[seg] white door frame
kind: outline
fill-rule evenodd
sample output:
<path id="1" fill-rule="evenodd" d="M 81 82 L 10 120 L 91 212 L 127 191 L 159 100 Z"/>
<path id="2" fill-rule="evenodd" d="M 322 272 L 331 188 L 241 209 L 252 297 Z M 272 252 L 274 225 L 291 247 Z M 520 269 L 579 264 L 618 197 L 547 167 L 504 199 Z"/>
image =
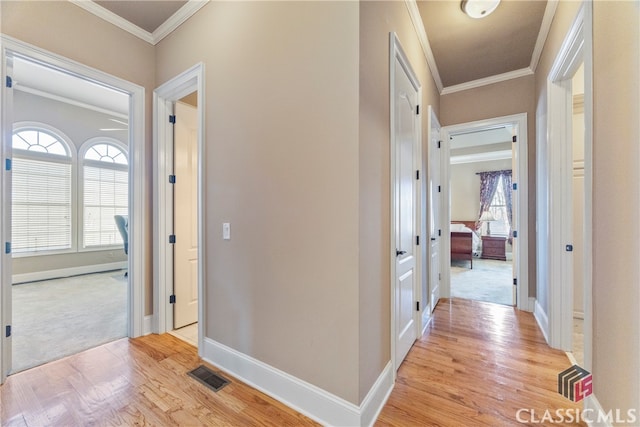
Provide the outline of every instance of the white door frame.
<path id="1" fill-rule="evenodd" d="M 527 112 L 513 115 L 442 127 L 443 151 L 442 155 L 443 183 L 442 229 L 444 233 L 441 249 L 441 257 L 442 261 L 441 268 L 443 279 L 441 285 L 442 289 L 441 297 L 451 297 L 451 283 L 450 266 L 451 260 L 450 247 L 451 243 L 450 238 L 451 207 L 450 196 L 450 147 L 448 143 L 450 136 L 460 132 L 481 131 L 505 124 L 514 126 L 516 139 L 514 154 L 516 165 L 512 180 L 517 183 L 516 214 L 517 237 L 513 237 L 516 248 L 516 255 L 513 261 L 517 279 L 517 298 L 516 305 L 519 310 L 533 311 L 533 306 L 529 298 L 528 249 L 528 175 L 527 152 Z"/>
<path id="2" fill-rule="evenodd" d="M 396 300 L 395 296 L 396 274 L 396 261 L 397 257 L 395 244 L 396 240 L 395 188 L 396 176 L 396 144 L 394 132 L 395 122 L 395 104 L 394 93 L 395 71 L 395 60 L 400 61 L 413 85 L 417 88 L 419 105 L 421 110 L 420 115 L 416 115 L 417 134 L 414 161 L 414 167 L 423 179 L 421 147 L 422 135 L 422 88 L 401 45 L 396 33 L 390 32 L 390 39 L 390 250 L 389 254 L 391 278 L 390 294 L 391 310 L 391 356 L 394 376 L 395 380 L 398 367 L 403 361 L 396 361 Z M 424 297 L 421 293 L 422 263 L 422 245 L 415 245 L 415 259 L 416 257 L 414 288 L 414 296 L 417 301 L 424 301 Z M 416 189 L 414 224 L 416 235 L 421 235 L 421 193 L 422 185 L 418 182 Z M 422 330 L 421 325 L 421 312 L 414 310 L 413 315 L 416 339 L 420 338 Z M 420 309 L 424 310 L 424 304 Z"/>
<path id="3" fill-rule="evenodd" d="M 548 283 L 548 296 L 549 345 L 567 351 L 572 349 L 573 313 L 573 284 L 572 280 L 573 253 L 565 251 L 565 246 L 572 243 L 572 210 L 566 207 L 572 193 L 572 111 L 573 99 L 571 80 L 579 66 L 584 62 L 585 85 L 584 89 L 585 145 L 584 178 L 585 204 L 583 237 L 584 251 L 584 360 L 586 369 L 591 369 L 592 267 L 592 128 L 593 106 L 592 83 L 593 64 L 592 59 L 592 3 L 584 1 L 556 57 L 547 79 L 547 155 L 547 159 L 540 159 L 547 162 L 547 175 L 542 177 L 549 192 L 549 206 L 547 212 L 539 212 L 538 215 L 545 215 L 549 225 L 548 240 L 548 269 L 539 279 Z"/>
<path id="4" fill-rule="evenodd" d="M 146 282 L 145 267 L 145 250 L 146 234 L 145 181 L 144 88 L 135 84 L 10 37 L 1 34 L 2 68 L 2 164 L 3 172 L 0 176 L 0 185 L 3 189 L 2 218 L 2 227 L 0 231 L 0 238 L 3 248 L 0 264 L 1 289 L 0 296 L 0 318 L 3 332 L 0 336 L 0 382 L 4 382 L 10 363 L 9 345 L 5 342 L 5 327 L 11 324 L 11 255 L 4 252 L 4 242 L 11 242 L 11 201 L 10 192 L 5 187 L 10 184 L 10 175 L 6 174 L 5 162 L 11 158 L 12 122 L 12 91 L 5 83 L 7 78 L 12 71 L 11 63 L 13 57 L 22 57 L 81 78 L 93 81 L 129 95 L 130 102 L 129 115 L 129 176 L 133 178 L 129 180 L 129 254 L 128 337 L 137 337 L 146 332 L 144 326 L 144 286 Z"/>
<path id="5" fill-rule="evenodd" d="M 173 233 L 173 208 L 172 189 L 168 178 L 173 172 L 173 128 L 169 121 L 169 116 L 173 114 L 173 104 L 190 93 L 197 91 L 197 118 L 198 122 L 197 141 L 198 156 L 197 171 L 198 188 L 197 197 L 198 211 L 197 215 L 198 227 L 198 303 L 198 348 L 200 352 L 203 347 L 205 316 L 203 308 L 206 298 L 204 286 L 206 252 L 204 234 L 204 134 L 205 119 L 204 90 L 204 63 L 199 63 L 160 86 L 154 91 L 153 102 L 153 116 L 154 126 L 153 149 L 154 167 L 153 176 L 154 182 L 153 237 L 155 251 L 153 260 L 154 282 L 154 332 L 161 333 L 173 330 L 173 310 L 169 300 L 173 287 L 173 247 L 168 241 L 168 236 Z"/>

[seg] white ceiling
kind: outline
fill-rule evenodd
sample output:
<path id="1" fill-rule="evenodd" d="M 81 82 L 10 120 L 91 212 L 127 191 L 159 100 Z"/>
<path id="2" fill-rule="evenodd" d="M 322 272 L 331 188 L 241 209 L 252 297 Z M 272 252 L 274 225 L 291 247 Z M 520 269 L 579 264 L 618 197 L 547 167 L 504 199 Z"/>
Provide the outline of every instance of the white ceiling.
<path id="1" fill-rule="evenodd" d="M 65 102 L 115 115 L 127 119 L 129 110 L 129 96 L 121 92 L 67 73 L 18 57 L 14 61 L 13 84 L 15 89 Z"/>

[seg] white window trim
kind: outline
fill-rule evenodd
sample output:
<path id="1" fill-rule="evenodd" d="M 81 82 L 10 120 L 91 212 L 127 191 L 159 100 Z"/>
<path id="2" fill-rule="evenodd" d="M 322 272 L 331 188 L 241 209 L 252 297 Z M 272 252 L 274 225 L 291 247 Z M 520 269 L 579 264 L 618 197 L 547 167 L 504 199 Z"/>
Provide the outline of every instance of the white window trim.
<path id="1" fill-rule="evenodd" d="M 56 155 L 38 152 L 31 152 L 24 150 L 17 149 L 13 150 L 13 157 L 24 157 L 60 163 L 70 163 L 71 165 L 71 229 L 71 247 L 67 249 L 49 250 L 11 253 L 12 258 L 23 258 L 75 253 L 79 250 L 77 245 L 78 235 L 77 227 L 73 226 L 77 212 L 78 189 L 77 182 L 77 148 L 72 139 L 59 129 L 46 123 L 34 121 L 20 121 L 13 124 L 12 135 L 19 131 L 30 130 L 44 131 L 52 134 L 59 138 L 66 145 L 69 152 L 69 157 L 64 157 Z M 29 153 L 26 157 L 23 153 Z"/>
<path id="2" fill-rule="evenodd" d="M 78 152 L 77 162 L 78 166 L 77 176 L 78 194 L 76 213 L 78 219 L 76 229 L 77 232 L 76 241 L 77 252 L 96 252 L 122 249 L 122 244 L 85 247 L 84 244 L 84 168 L 85 164 L 107 168 L 116 170 L 129 171 L 129 164 L 125 165 L 113 164 L 91 160 L 85 161 L 84 157 L 89 149 L 94 145 L 103 143 L 113 145 L 121 149 L 129 162 L 129 147 L 117 139 L 109 137 L 93 137 L 82 143 Z"/>

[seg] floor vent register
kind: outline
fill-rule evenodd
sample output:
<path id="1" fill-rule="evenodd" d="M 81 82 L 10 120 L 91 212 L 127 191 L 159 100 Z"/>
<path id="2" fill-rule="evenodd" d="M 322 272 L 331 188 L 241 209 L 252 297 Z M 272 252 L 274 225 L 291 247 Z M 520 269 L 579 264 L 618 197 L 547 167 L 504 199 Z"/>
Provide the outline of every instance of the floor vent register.
<path id="1" fill-rule="evenodd" d="M 217 392 L 225 386 L 231 382 L 216 373 L 215 374 L 212 370 L 205 366 L 202 365 L 192 371 L 188 372 L 188 375 L 192 377 L 214 391 Z"/>

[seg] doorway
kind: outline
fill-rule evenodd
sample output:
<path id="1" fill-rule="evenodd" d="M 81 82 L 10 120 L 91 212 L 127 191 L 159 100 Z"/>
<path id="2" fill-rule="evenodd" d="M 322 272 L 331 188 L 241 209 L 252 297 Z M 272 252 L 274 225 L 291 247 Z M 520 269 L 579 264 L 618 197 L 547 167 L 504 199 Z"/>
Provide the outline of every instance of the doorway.
<path id="1" fill-rule="evenodd" d="M 117 204 L 129 218 L 129 255 L 124 257 L 124 265 L 129 267 L 128 283 L 123 283 L 124 336 L 136 337 L 143 334 L 143 294 L 144 272 L 141 268 L 143 228 L 138 225 L 144 214 L 142 177 L 143 137 L 143 88 L 125 81 L 2 35 L 2 130 L 2 173 L 0 179 L 2 191 L 2 228 L 0 232 L 5 249 L 0 260 L 1 283 L 0 288 L 0 316 L 3 334 L 0 340 L 0 383 L 12 371 L 13 339 L 20 332 L 13 327 L 15 311 L 13 305 L 14 258 L 22 264 L 16 267 L 16 282 L 40 280 L 60 276 L 69 276 L 119 267 L 118 263 L 108 262 L 109 258 L 116 258 L 116 251 L 122 251 L 113 217 Z M 37 96 L 78 108 L 101 114 L 100 120 L 117 119 L 109 125 L 123 134 L 123 141 L 106 131 L 95 130 L 103 135 L 97 138 L 83 138 L 73 134 L 81 130 L 77 122 L 66 133 L 42 121 L 52 122 L 55 118 L 51 115 L 47 120 L 20 119 L 20 105 Z M 103 198 L 93 204 L 95 192 L 86 191 L 90 198 L 77 196 L 96 182 L 95 177 L 107 179 L 108 174 L 111 180 L 111 188 L 124 187 L 122 196 L 116 201 Z M 37 200 L 21 195 L 22 188 L 34 179 L 41 181 L 46 178 L 51 188 Z M 57 215 L 60 222 L 50 231 L 37 238 L 28 223 L 33 218 L 35 225 L 49 221 L 37 220 L 39 215 Z M 115 114 L 112 108 L 95 107 L 98 99 L 124 99 L 125 111 Z M 61 83 L 48 88 L 41 86 L 49 82 L 54 74 L 57 82 L 72 82 L 69 87 Z M 70 313 L 64 313 L 55 326 L 71 319 Z M 70 254 L 74 264 L 59 268 Z M 101 161 L 99 153 L 103 153 L 116 162 Z M 51 93 L 64 87 L 74 93 Z M 37 253 L 37 259 L 24 261 L 25 254 L 32 257 Z M 45 262 L 43 256 L 55 256 L 55 260 Z M 39 73 L 47 73 L 48 79 L 38 78 Z M 36 173 L 52 172 L 46 176 L 36 177 Z M 103 256 L 102 260 L 94 260 L 99 251 Z M 128 178 L 124 183 L 115 176 Z M 93 174 L 104 169 L 105 174 Z"/>
<path id="2" fill-rule="evenodd" d="M 154 282 L 155 330 L 158 334 L 168 332 L 202 349 L 205 324 L 203 305 L 206 296 L 203 285 L 205 266 L 200 260 L 205 259 L 203 214 L 204 112 L 204 64 L 199 64 L 164 84 L 154 91 L 154 142 L 156 203 L 154 207 L 154 246 L 159 249 L 154 254 Z"/>
<path id="3" fill-rule="evenodd" d="M 532 311 L 528 287 L 528 194 L 526 149 L 527 145 L 527 114 L 523 113 L 514 115 L 449 126 L 443 128 L 443 183 L 443 211 L 449 228 L 443 243 L 443 291 L 448 297 L 452 295 L 452 258 L 461 271 L 471 271 L 482 263 L 497 263 L 497 268 L 501 268 L 505 280 L 504 289 L 497 290 L 504 298 L 504 302 L 523 310 Z M 489 171 L 495 180 L 491 194 L 484 205 L 491 217 L 481 217 L 479 196 L 480 176 L 475 174 Z M 453 170 L 459 166 L 471 177 L 458 183 L 452 179 Z M 459 206 L 454 204 L 454 187 L 466 195 Z M 509 192 L 511 196 L 511 215 L 504 205 Z M 476 199 L 476 194 L 478 199 L 470 208 L 463 202 Z M 456 214 L 466 218 L 456 218 L 452 214 L 454 208 Z M 479 162 L 494 162 L 483 165 Z M 488 141 L 484 145 L 478 141 Z M 493 170 L 485 171 L 485 166 Z"/>

